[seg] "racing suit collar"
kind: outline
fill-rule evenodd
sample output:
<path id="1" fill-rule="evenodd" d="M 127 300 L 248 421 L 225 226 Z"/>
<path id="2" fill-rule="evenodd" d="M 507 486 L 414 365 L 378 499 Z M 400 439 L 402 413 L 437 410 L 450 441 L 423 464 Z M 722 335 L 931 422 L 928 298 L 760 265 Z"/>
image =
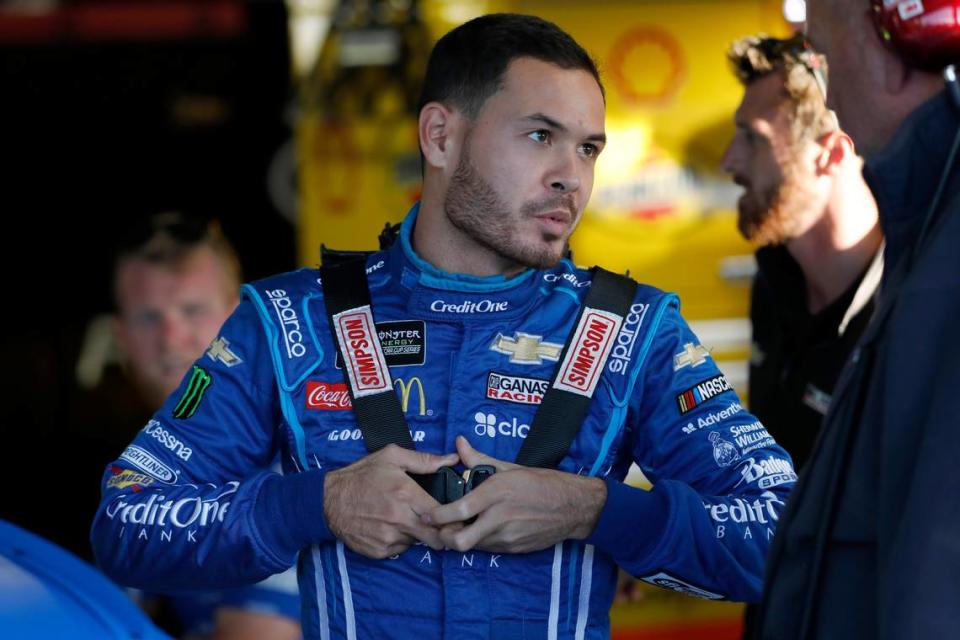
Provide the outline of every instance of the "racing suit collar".
<path id="1" fill-rule="evenodd" d="M 420 206 L 418 202 L 409 211 L 402 224 L 398 240 L 390 250 L 392 274 L 405 290 L 409 292 L 408 310 L 423 317 L 455 321 L 471 319 L 506 319 L 523 314 L 536 302 L 536 288 L 541 279 L 542 272 L 530 268 L 515 277 L 507 278 L 501 275 L 491 276 L 477 276 L 443 271 L 428 263 L 413 250 L 411 239 Z"/>

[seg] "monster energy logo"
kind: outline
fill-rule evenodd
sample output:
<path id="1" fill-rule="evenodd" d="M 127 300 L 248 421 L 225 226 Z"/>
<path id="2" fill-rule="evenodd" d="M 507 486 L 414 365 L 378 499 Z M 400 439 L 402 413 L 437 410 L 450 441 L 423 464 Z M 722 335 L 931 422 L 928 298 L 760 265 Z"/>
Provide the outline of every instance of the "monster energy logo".
<path id="1" fill-rule="evenodd" d="M 195 414 L 204 395 L 213 380 L 210 374 L 200 367 L 194 364 L 190 379 L 186 389 L 180 400 L 172 412 L 175 419 L 186 419 L 191 417 Z"/>

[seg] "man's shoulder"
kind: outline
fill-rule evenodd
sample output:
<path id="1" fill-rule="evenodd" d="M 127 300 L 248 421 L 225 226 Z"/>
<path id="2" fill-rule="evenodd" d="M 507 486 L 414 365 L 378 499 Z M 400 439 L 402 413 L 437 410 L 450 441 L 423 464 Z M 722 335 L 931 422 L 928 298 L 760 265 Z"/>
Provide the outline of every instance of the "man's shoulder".
<path id="1" fill-rule="evenodd" d="M 280 273 L 250 282 L 242 286 L 245 294 L 255 293 L 259 298 L 271 299 L 283 297 L 296 297 L 301 298 L 308 295 L 322 295 L 322 289 L 319 270 L 315 268 L 301 268 L 296 270 Z"/>
<path id="2" fill-rule="evenodd" d="M 569 259 L 564 259 L 554 267 L 539 273 L 542 281 L 541 291 L 546 294 L 561 293 L 574 294 L 582 304 L 585 299 L 594 281 L 594 272 L 593 267 L 576 266 Z M 672 295 L 652 285 L 638 282 L 627 274 L 620 274 L 608 269 L 607 271 L 632 282 L 636 287 L 634 303 L 650 303 L 666 296 Z"/>

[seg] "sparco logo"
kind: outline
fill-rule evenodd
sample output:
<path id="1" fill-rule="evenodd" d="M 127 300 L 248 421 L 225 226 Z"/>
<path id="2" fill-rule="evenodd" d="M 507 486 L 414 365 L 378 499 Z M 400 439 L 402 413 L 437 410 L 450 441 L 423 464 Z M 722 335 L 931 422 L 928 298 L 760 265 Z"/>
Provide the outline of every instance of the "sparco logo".
<path id="1" fill-rule="evenodd" d="M 526 424 L 520 424 L 515 417 L 510 421 L 499 421 L 496 415 L 491 413 L 477 412 L 475 415 L 475 433 L 480 436 L 495 437 L 499 434 L 505 436 L 516 438 L 526 438 L 530 427 Z"/>
<path id="2" fill-rule="evenodd" d="M 621 317 L 610 312 L 589 308 L 585 308 L 575 332 L 569 348 L 561 365 L 560 374 L 554 384 L 556 388 L 589 397 L 591 396 L 597 384 L 604 365 L 613 345 L 613 341 L 622 321 Z"/>
<path id="3" fill-rule="evenodd" d="M 509 302 L 505 301 L 495 302 L 488 299 L 477 301 L 465 301 L 459 304 L 447 303 L 442 300 L 436 300 L 431 303 L 430 307 L 431 311 L 442 313 L 455 313 L 462 314 L 485 313 L 493 313 L 507 311 Z"/>
<path id="4" fill-rule="evenodd" d="M 110 504 L 106 511 L 107 517 L 120 520 L 123 524 L 135 524 L 149 526 L 185 528 L 193 526 L 204 527 L 218 522 L 222 523 L 227 512 L 230 502 L 224 498 L 236 492 L 239 483 L 232 480 L 220 494 L 207 498 L 196 497 L 173 500 L 164 499 L 163 494 L 155 493 L 144 501 L 132 504 L 128 503 L 121 497 Z"/>
<path id="5" fill-rule="evenodd" d="M 136 467 L 149 474 L 164 483 L 173 483 L 176 478 L 176 473 L 169 467 L 158 460 L 152 455 L 145 450 L 135 445 L 129 445 L 120 456 L 120 458 L 129 462 Z"/>
<path id="6" fill-rule="evenodd" d="M 306 407 L 310 409 L 333 410 L 348 410 L 352 408 L 350 397 L 345 383 L 331 383 L 316 381 L 307 381 Z"/>
<path id="7" fill-rule="evenodd" d="M 486 397 L 492 399 L 505 400 L 518 403 L 535 405 L 540 404 L 549 386 L 549 381 L 544 379 L 513 376 L 491 372 L 488 375 Z"/>
<path id="8" fill-rule="evenodd" d="M 742 478 L 738 485 L 743 482 L 750 483 L 756 483 L 758 488 L 767 489 L 797 480 L 797 476 L 790 462 L 784 459 L 776 458 L 771 455 L 757 462 L 753 456 L 741 464 L 740 469 Z"/>
<path id="9" fill-rule="evenodd" d="M 157 420 L 150 420 L 143 431 L 161 443 L 168 449 L 172 451 L 180 458 L 185 461 L 189 460 L 192 454 L 192 449 L 186 446 L 172 434 L 165 429 Z"/>
<path id="10" fill-rule="evenodd" d="M 627 372 L 639 330 L 649 306 L 645 304 L 633 304 L 620 331 L 617 335 L 614 346 L 609 358 L 609 370 L 622 376 Z"/>
<path id="11" fill-rule="evenodd" d="M 302 332 L 297 314 L 285 290 L 275 289 L 266 292 L 281 323 L 288 358 L 299 358 L 306 354 Z"/>
<path id="12" fill-rule="evenodd" d="M 359 308 L 353 309 L 337 314 L 333 317 L 338 339 L 346 359 L 346 367 L 355 398 L 358 398 L 382 392 L 391 388 L 390 378 L 376 332 L 371 309 L 369 304 Z"/>

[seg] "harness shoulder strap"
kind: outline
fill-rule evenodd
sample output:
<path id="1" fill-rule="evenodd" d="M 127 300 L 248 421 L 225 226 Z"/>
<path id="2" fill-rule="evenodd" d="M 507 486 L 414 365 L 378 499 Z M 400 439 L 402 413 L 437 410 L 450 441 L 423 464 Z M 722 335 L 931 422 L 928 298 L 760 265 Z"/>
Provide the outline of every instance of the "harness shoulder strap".
<path id="1" fill-rule="evenodd" d="M 333 338 L 344 364 L 344 376 L 356 416 L 367 449 L 371 454 L 392 443 L 411 450 L 415 448 L 404 418 L 399 399 L 396 395 L 375 326 L 365 268 L 366 262 L 363 258 L 343 261 L 336 265 L 324 264 L 320 269 L 327 315 Z"/>
<path id="2" fill-rule="evenodd" d="M 591 400 L 622 325 L 637 291 L 637 284 L 630 278 L 594 266 L 591 288 L 581 308 L 573 330 L 567 339 L 560 357 L 560 366 L 555 370 L 553 378 L 518 454 L 516 463 L 532 467 L 555 468 L 566 454 L 586 415 Z"/>

